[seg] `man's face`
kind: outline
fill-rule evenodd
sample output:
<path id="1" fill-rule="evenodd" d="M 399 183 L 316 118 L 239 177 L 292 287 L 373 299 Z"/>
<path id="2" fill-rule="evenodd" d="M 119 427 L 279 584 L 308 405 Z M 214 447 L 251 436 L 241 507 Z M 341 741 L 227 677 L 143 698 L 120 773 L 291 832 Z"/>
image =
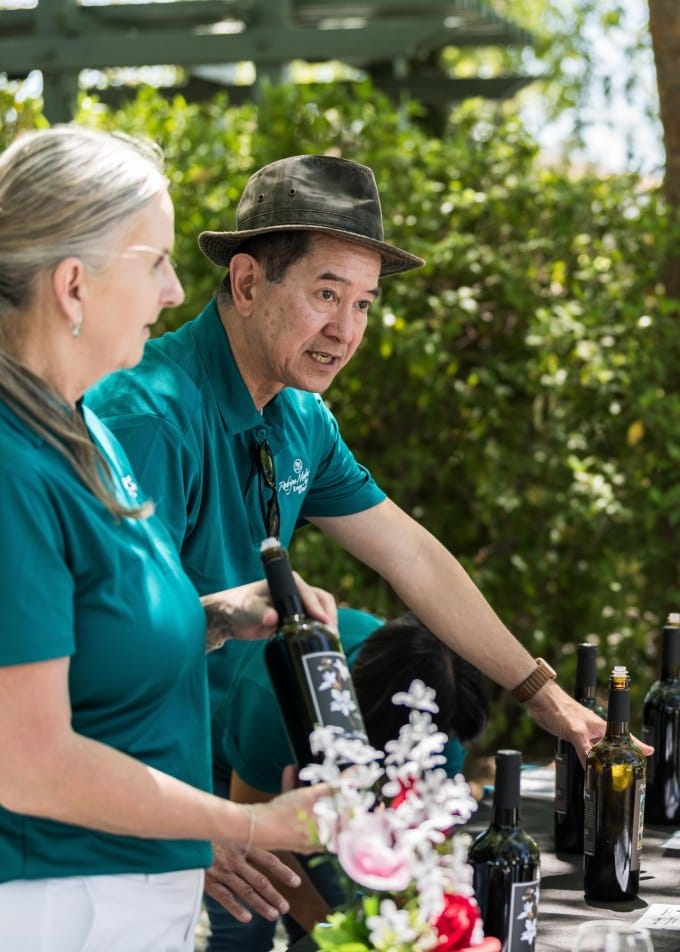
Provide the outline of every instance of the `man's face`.
<path id="1" fill-rule="evenodd" d="M 322 234 L 312 234 L 309 253 L 289 267 L 281 283 L 267 282 L 260 268 L 253 292 L 253 309 L 248 319 L 251 367 L 261 384 L 268 383 L 273 395 L 285 386 L 315 392 L 323 392 L 354 354 L 363 337 L 369 308 L 377 297 L 381 260 L 379 252 Z"/>

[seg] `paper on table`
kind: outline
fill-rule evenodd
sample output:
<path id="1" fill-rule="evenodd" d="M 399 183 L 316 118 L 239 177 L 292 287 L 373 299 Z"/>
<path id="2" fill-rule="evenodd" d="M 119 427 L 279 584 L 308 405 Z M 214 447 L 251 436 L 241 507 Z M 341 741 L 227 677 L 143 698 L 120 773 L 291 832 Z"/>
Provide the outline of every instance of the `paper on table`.
<path id="1" fill-rule="evenodd" d="M 524 765 L 520 773 L 520 792 L 522 797 L 541 799 L 554 799 L 555 793 L 555 770 L 554 761 L 546 766 Z M 482 799 L 490 802 L 493 798 L 494 788 L 493 784 L 488 784 L 483 787 Z"/>
<path id="2" fill-rule="evenodd" d="M 543 767 L 525 766 L 520 773 L 520 788 L 521 796 L 542 799 L 553 799 L 555 795 L 555 768 L 553 763 Z"/>
<path id="3" fill-rule="evenodd" d="M 671 837 L 662 844 L 662 849 L 680 850 L 680 830 L 677 830 Z"/>
<path id="4" fill-rule="evenodd" d="M 636 924 L 644 927 L 648 929 L 654 929 L 670 931 L 680 931 L 680 904 L 652 903 L 641 917 Z"/>

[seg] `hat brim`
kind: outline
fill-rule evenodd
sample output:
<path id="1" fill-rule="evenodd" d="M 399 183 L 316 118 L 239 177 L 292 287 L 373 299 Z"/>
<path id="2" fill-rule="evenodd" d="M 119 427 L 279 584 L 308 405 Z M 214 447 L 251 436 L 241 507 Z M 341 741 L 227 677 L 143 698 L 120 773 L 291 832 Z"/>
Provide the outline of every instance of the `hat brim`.
<path id="1" fill-rule="evenodd" d="M 380 254 L 382 261 L 380 276 L 390 276 L 422 267 L 425 263 L 424 259 L 411 254 L 388 243 L 342 230 L 323 226 L 311 226 L 307 224 L 286 224 L 255 229 L 228 232 L 204 231 L 198 235 L 198 244 L 203 254 L 214 263 L 227 268 L 232 257 L 248 239 L 262 234 L 291 231 L 308 231 L 332 235 L 345 241 L 375 250 Z"/>

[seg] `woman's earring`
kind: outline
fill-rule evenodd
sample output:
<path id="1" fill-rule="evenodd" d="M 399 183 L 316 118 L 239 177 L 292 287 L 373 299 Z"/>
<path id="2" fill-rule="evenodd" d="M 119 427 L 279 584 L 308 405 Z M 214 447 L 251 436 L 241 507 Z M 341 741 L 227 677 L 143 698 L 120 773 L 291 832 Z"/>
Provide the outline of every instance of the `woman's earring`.
<path id="1" fill-rule="evenodd" d="M 75 338 L 79 338 L 81 334 L 81 326 L 82 322 L 79 323 L 72 326 L 72 336 Z"/>

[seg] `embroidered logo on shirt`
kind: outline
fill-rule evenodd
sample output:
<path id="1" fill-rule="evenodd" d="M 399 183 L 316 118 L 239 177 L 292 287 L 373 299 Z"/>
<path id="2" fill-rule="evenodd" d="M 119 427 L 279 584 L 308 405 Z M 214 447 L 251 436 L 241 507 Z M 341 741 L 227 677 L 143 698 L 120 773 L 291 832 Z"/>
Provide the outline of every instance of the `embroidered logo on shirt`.
<path id="1" fill-rule="evenodd" d="M 138 485 L 130 474 L 123 476 L 121 481 L 123 486 L 127 492 L 130 497 L 135 498 L 138 496 L 139 490 Z"/>
<path id="2" fill-rule="evenodd" d="M 294 475 L 289 476 L 287 479 L 279 480 L 278 485 L 278 491 L 287 495 L 294 494 L 302 494 L 306 492 L 308 487 L 310 472 L 309 468 L 305 468 L 303 462 L 300 458 L 296 458 L 293 463 L 293 467 Z"/>

